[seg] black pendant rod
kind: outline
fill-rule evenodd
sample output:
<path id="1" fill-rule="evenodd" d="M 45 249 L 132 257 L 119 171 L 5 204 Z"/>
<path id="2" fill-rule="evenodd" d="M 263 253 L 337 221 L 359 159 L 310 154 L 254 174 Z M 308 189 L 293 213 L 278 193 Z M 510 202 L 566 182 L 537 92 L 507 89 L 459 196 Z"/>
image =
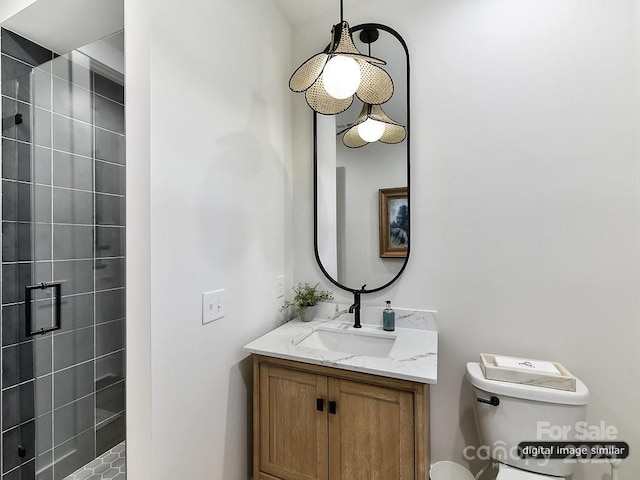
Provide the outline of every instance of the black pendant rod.
<path id="1" fill-rule="evenodd" d="M 344 20 L 344 16 L 343 11 L 344 11 L 343 4 L 343 0 L 340 0 L 340 14 L 341 24 Z"/>

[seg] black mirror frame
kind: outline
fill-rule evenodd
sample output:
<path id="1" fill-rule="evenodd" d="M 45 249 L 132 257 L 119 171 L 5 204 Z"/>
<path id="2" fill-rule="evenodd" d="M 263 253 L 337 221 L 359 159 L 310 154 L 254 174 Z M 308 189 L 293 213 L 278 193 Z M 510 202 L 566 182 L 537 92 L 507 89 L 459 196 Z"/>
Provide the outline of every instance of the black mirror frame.
<path id="1" fill-rule="evenodd" d="M 391 34 L 400 42 L 404 49 L 406 54 L 407 104 L 406 134 L 407 162 L 406 166 L 407 176 L 407 199 L 409 222 L 408 233 L 409 239 L 409 243 L 407 247 L 407 253 L 402 266 L 398 272 L 390 281 L 383 285 L 372 289 L 366 289 L 366 285 L 356 288 L 351 287 L 341 284 L 328 273 L 322 264 L 318 250 L 318 206 L 317 202 L 318 186 L 318 178 L 317 174 L 318 162 L 317 127 L 317 113 L 313 111 L 313 129 L 314 145 L 313 154 L 314 158 L 313 162 L 314 172 L 313 182 L 314 204 L 314 252 L 317 264 L 327 279 L 332 283 L 341 289 L 353 293 L 372 293 L 380 291 L 390 286 L 397 281 L 404 271 L 407 265 L 410 255 L 410 249 L 412 240 L 411 235 L 411 201 L 410 162 L 410 60 L 408 48 L 406 43 L 400 34 L 392 28 L 382 24 L 374 23 L 366 23 L 354 26 L 350 29 L 352 34 L 364 29 L 373 28 L 385 31 Z"/>

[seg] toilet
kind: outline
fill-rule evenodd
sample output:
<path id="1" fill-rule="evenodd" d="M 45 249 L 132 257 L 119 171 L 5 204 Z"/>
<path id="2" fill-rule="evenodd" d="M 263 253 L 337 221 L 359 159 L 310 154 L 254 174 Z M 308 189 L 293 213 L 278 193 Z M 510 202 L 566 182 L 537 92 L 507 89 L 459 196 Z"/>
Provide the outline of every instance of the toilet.
<path id="1" fill-rule="evenodd" d="M 472 387 L 475 418 L 481 444 L 489 448 L 492 459 L 499 462 L 497 480 L 559 480 L 572 474 L 576 461 L 519 458 L 516 447 L 522 442 L 575 441 L 576 423 L 584 421 L 590 393 L 584 383 L 576 378 L 576 391 L 568 391 L 544 387 L 486 379 L 478 362 L 468 362 L 465 375 Z M 563 432 L 562 437 L 557 436 L 559 432 Z"/>

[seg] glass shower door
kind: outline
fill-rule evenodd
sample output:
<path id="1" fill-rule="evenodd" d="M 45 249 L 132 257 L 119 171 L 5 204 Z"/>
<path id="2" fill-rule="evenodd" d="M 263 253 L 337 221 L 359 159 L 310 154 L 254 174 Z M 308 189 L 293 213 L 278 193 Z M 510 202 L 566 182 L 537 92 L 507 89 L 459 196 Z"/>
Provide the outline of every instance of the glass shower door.
<path id="1" fill-rule="evenodd" d="M 28 138 L 12 140 L 29 154 L 29 176 L 15 182 L 3 181 L 3 202 L 10 201 L 19 222 L 5 226 L 5 209 L 3 204 L 3 254 L 7 227 L 15 229 L 15 247 L 24 251 L 24 261 L 7 266 L 3 257 L 3 284 L 11 277 L 13 288 L 3 287 L 3 347 L 11 334 L 4 321 L 18 322 L 17 349 L 3 348 L 3 480 L 58 480 L 82 478 L 125 478 L 124 442 L 125 438 L 125 237 L 124 76 L 91 54 L 117 49 L 123 43 L 121 33 L 37 65 L 16 83 L 29 86 L 29 109 L 12 119 L 30 129 Z M 4 417 L 9 405 L 20 410 L 28 420 L 8 430 Z M 6 388 L 5 372 L 10 366 L 7 355 L 14 355 L 18 388 Z M 3 120 L 3 155 L 5 148 L 5 125 Z"/>

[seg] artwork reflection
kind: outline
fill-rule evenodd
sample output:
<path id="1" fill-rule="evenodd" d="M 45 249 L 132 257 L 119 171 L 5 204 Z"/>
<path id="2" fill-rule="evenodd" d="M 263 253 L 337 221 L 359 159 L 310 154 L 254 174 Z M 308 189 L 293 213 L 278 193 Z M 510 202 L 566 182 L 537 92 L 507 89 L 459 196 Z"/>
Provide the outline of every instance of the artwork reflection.
<path id="1" fill-rule="evenodd" d="M 408 231 L 409 219 L 407 187 L 399 187 L 379 190 L 380 214 L 379 236 L 380 238 L 380 257 L 385 258 L 405 258 L 407 255 L 409 240 L 409 233 Z"/>

